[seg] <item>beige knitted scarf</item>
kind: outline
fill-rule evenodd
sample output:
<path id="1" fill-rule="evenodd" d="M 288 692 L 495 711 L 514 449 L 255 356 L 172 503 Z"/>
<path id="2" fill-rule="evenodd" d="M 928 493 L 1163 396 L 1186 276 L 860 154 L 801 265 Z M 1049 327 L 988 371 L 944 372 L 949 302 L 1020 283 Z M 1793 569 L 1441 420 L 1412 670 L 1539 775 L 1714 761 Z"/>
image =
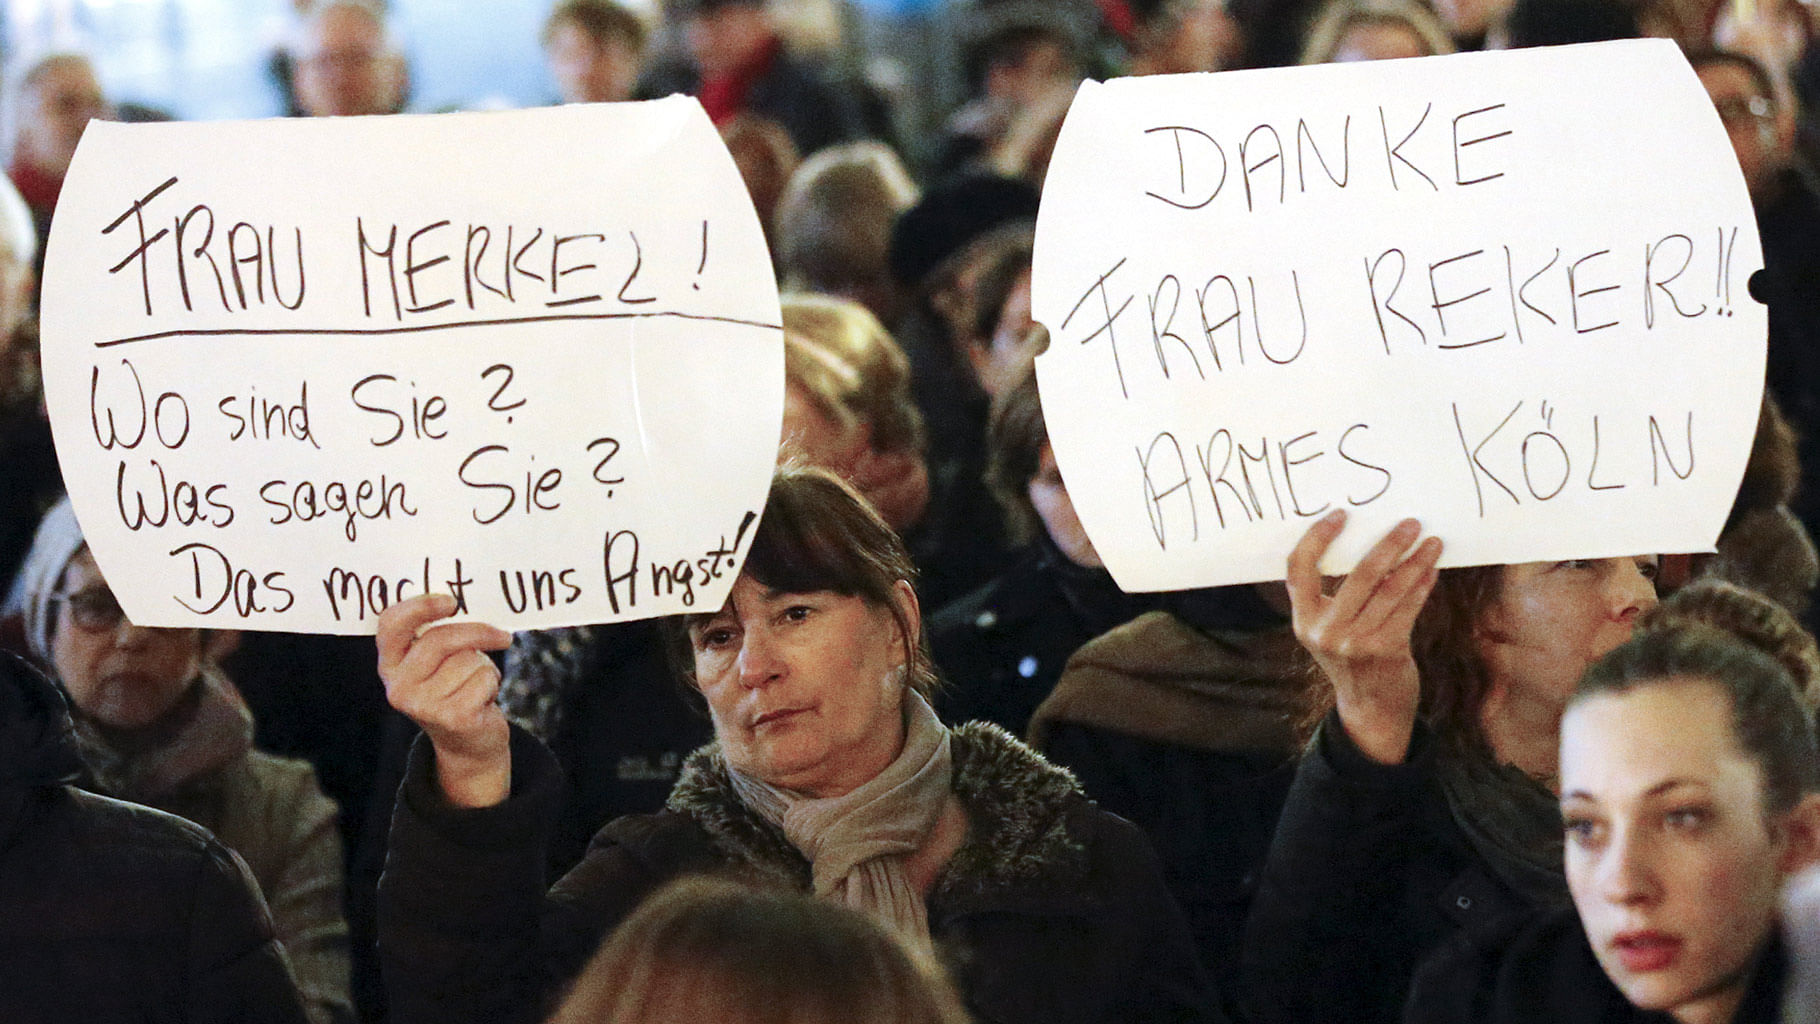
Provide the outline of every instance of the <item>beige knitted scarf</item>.
<path id="1" fill-rule="evenodd" d="M 730 778 L 742 801 L 785 833 L 786 838 L 810 861 L 815 895 L 872 915 L 926 949 L 930 944 L 926 904 L 903 870 L 906 860 L 924 846 L 952 797 L 952 762 L 949 732 L 924 698 L 912 690 L 905 690 L 905 743 L 897 758 L 878 775 L 844 796 L 815 799 L 769 784 L 728 766 Z"/>

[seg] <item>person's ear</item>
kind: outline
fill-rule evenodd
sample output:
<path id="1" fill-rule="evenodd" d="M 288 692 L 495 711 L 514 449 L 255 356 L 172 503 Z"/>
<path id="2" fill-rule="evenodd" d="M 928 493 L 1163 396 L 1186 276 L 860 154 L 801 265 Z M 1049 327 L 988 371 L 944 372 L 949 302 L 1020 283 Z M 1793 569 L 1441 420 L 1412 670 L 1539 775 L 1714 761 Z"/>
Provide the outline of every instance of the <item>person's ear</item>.
<path id="1" fill-rule="evenodd" d="M 1820 863 L 1820 793 L 1808 793 L 1785 816 L 1781 826 L 1783 834 L 1783 849 L 1778 862 L 1778 868 L 1783 877 L 1791 877 L 1804 869 Z"/>

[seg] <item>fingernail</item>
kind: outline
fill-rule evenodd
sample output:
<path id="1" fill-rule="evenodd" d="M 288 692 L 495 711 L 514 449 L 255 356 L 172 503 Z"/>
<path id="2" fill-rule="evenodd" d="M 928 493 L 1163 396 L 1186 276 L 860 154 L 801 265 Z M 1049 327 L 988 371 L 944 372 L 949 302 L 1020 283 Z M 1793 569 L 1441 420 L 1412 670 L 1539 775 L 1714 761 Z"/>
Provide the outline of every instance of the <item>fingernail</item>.
<path id="1" fill-rule="evenodd" d="M 1329 524 L 1342 522 L 1346 517 L 1346 510 L 1343 508 L 1336 508 L 1324 516 L 1321 522 L 1325 524 Z"/>
<path id="2" fill-rule="evenodd" d="M 1400 534 L 1412 535 L 1420 532 L 1421 526 L 1419 520 L 1412 518 L 1408 518 L 1398 523 L 1396 529 Z"/>

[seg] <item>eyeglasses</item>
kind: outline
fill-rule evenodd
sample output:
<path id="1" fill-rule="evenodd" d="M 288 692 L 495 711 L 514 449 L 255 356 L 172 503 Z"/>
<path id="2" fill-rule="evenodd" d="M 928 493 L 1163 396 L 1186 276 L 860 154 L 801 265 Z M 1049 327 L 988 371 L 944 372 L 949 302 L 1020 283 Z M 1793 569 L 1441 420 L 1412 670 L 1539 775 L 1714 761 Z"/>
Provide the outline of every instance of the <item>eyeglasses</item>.
<path id="1" fill-rule="evenodd" d="M 105 586 L 91 586 L 78 591 L 53 593 L 51 597 L 64 603 L 68 609 L 71 621 L 77 627 L 88 632 L 103 632 L 116 629 L 125 618 L 125 613 L 110 589 Z"/>

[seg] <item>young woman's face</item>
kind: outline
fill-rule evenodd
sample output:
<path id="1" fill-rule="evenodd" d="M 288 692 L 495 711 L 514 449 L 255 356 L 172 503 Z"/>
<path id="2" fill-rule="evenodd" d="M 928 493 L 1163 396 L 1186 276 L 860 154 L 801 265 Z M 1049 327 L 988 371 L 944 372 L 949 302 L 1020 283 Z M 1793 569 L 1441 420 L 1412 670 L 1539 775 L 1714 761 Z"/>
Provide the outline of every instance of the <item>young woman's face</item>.
<path id="1" fill-rule="evenodd" d="M 906 650 L 900 629 L 889 610 L 835 592 L 787 593 L 773 591 L 742 573 L 720 612 L 689 627 L 697 685 L 706 698 L 722 753 L 729 764 L 768 783 L 818 797 L 842 795 L 874 777 L 894 760 L 902 748 Z M 908 601 L 914 623 L 915 605 L 907 584 L 901 584 L 900 600 Z"/>
<path id="2" fill-rule="evenodd" d="M 1631 637 L 1638 616 L 1657 603 L 1654 585 L 1656 562 L 1654 555 L 1514 564 L 1503 567 L 1498 597 L 1480 618 L 1479 649 L 1489 672 L 1493 699 L 1502 710 L 1536 721 L 1556 722 L 1587 666 Z"/>
<path id="3" fill-rule="evenodd" d="M 59 600 L 51 650 L 53 665 L 78 710 L 108 727 L 135 730 L 153 724 L 176 704 L 197 676 L 202 652 L 201 636 L 198 630 L 136 627 L 120 613 L 91 554 L 85 549 L 72 560 L 63 577 L 62 592 L 70 596 Z"/>
<path id="4" fill-rule="evenodd" d="M 1041 450 L 1036 474 L 1027 485 L 1027 493 L 1049 538 L 1068 559 L 1077 565 L 1096 568 L 1103 565 L 1073 506 L 1050 445 L 1045 443 Z"/>
<path id="5" fill-rule="evenodd" d="M 1783 879 L 1786 832 L 1766 819 L 1762 770 L 1738 745 L 1726 696 L 1715 686 L 1697 679 L 1677 679 L 1620 693 L 1594 696 L 1576 705 L 1563 720 L 1561 740 L 1562 808 L 1566 831 L 1565 872 L 1588 939 L 1604 971 L 1636 1007 L 1671 1013 L 1679 1021 L 1729 1020 L 1747 985 L 1756 956 L 1775 925 L 1778 890 Z"/>

